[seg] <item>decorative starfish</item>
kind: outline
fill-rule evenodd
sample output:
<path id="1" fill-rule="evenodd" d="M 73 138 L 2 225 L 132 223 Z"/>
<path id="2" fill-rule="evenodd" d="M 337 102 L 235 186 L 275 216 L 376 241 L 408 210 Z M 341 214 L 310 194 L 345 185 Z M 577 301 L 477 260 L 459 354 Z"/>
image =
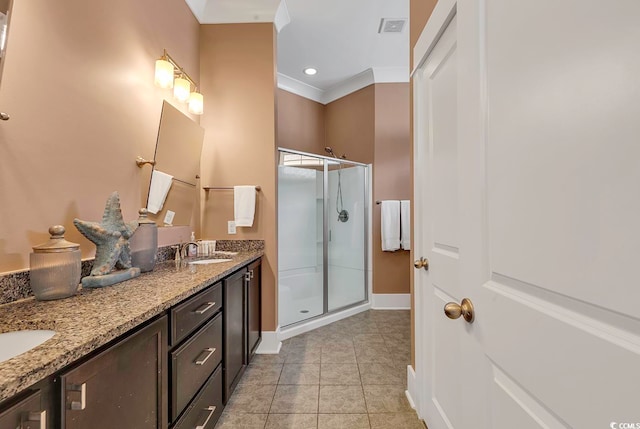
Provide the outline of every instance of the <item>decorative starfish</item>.
<path id="1" fill-rule="evenodd" d="M 91 276 L 105 275 L 110 273 L 114 267 L 121 269 L 131 268 L 131 260 L 129 240 L 138 226 L 137 220 L 126 224 L 123 220 L 118 192 L 113 192 L 107 201 L 101 223 L 84 221 L 75 218 L 73 222 L 77 229 L 88 239 L 96 245 L 96 254 Z"/>

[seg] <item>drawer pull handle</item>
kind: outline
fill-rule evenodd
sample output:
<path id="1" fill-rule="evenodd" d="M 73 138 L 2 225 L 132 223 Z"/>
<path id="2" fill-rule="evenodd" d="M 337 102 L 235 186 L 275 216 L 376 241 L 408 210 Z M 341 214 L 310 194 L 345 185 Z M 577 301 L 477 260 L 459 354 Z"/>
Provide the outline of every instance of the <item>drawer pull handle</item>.
<path id="1" fill-rule="evenodd" d="M 254 277 L 254 270 L 251 270 L 249 271 L 250 275 L 250 279 L 253 279 Z"/>
<path id="2" fill-rule="evenodd" d="M 195 310 L 195 313 L 201 315 L 208 311 L 209 310 L 214 306 L 217 304 L 214 302 L 206 302 L 206 303 L 202 305 L 199 309 Z"/>
<path id="3" fill-rule="evenodd" d="M 216 350 L 216 348 L 207 348 L 203 350 L 203 354 L 204 353 L 206 352 L 208 354 L 201 360 L 196 360 L 195 364 L 198 365 L 204 365 L 204 364 L 213 354 Z"/>
<path id="4" fill-rule="evenodd" d="M 208 407 L 203 410 L 208 411 L 210 412 L 202 425 L 198 425 L 194 428 L 197 429 L 205 429 L 206 426 L 215 412 L 216 408 L 216 406 L 210 406 Z"/>
<path id="5" fill-rule="evenodd" d="M 39 426 L 38 424 L 39 429 L 46 429 L 47 427 L 47 423 L 46 410 L 41 410 L 43 411 L 33 412 L 29 412 L 27 418 L 26 422 L 39 422 Z M 20 428 L 22 429 L 24 426 L 24 424 L 21 424 Z"/>
<path id="6" fill-rule="evenodd" d="M 70 385 L 67 390 L 75 392 L 80 392 L 80 401 L 72 401 L 70 405 L 70 410 L 84 410 L 86 407 L 86 383 L 82 383 L 81 385 Z"/>

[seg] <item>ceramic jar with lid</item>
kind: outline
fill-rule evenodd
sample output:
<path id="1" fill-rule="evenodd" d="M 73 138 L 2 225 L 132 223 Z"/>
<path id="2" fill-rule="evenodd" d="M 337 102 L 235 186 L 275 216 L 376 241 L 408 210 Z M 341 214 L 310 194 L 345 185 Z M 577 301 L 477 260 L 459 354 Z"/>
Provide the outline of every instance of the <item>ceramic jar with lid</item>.
<path id="1" fill-rule="evenodd" d="M 140 268 L 140 272 L 148 272 L 153 270 L 155 266 L 157 258 L 158 242 L 158 229 L 156 223 L 147 217 L 148 210 L 142 207 L 139 211 L 138 227 L 130 240 L 130 245 L 132 262 L 132 266 Z"/>
<path id="2" fill-rule="evenodd" d="M 33 247 L 33 251 L 30 255 L 30 285 L 37 300 L 54 300 L 69 297 L 76 294 L 81 276 L 81 252 L 78 244 L 70 242 L 64 239 L 65 228 L 61 225 L 49 227 L 50 239 L 45 243 Z"/>

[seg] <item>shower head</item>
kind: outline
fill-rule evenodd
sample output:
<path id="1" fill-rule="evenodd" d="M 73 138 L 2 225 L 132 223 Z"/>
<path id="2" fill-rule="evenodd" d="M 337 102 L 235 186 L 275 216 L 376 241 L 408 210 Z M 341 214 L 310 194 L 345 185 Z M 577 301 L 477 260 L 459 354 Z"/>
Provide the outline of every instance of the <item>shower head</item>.
<path id="1" fill-rule="evenodd" d="M 326 152 L 336 159 L 346 159 L 346 154 L 343 154 L 343 155 L 339 157 L 336 155 L 331 147 L 328 146 L 324 148 L 325 152 Z"/>

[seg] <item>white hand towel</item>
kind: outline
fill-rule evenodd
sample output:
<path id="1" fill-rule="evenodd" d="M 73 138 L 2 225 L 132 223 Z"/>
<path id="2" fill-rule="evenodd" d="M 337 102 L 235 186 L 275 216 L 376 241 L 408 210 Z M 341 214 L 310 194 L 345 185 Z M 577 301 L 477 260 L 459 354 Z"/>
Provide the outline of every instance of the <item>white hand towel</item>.
<path id="1" fill-rule="evenodd" d="M 401 234 L 401 248 L 405 250 L 410 250 L 411 236 L 411 215 L 410 200 L 400 200 L 400 212 Z"/>
<path id="2" fill-rule="evenodd" d="M 382 251 L 395 251 L 400 249 L 400 202 L 397 200 L 385 201 L 387 200 L 381 202 L 381 223 Z"/>
<path id="3" fill-rule="evenodd" d="M 162 208 L 172 184 L 173 176 L 154 169 L 152 173 L 151 183 L 149 193 L 147 210 L 153 214 L 157 214 Z"/>
<path id="4" fill-rule="evenodd" d="M 256 187 L 254 186 L 234 186 L 234 214 L 236 227 L 251 227 L 253 223 L 255 211 Z"/>

